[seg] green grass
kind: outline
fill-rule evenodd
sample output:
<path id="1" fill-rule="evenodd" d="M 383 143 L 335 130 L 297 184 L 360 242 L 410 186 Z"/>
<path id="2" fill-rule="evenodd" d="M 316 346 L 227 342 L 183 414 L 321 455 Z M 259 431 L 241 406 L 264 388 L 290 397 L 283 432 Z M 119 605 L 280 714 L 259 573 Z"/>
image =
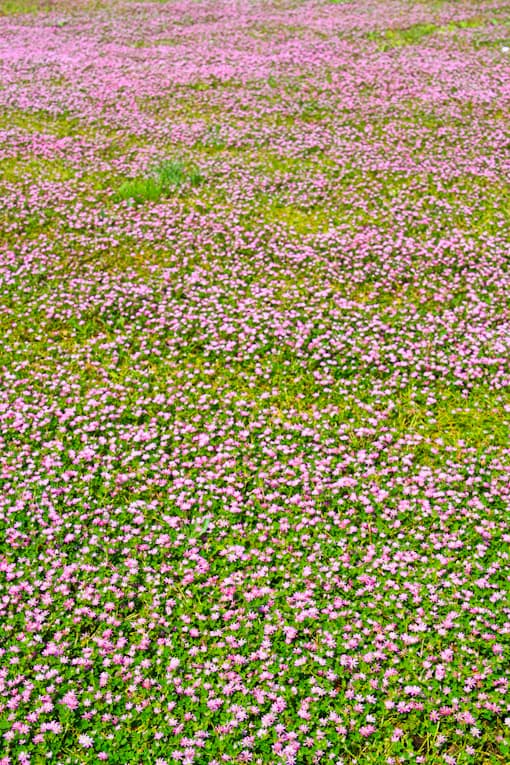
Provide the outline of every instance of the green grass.
<path id="1" fill-rule="evenodd" d="M 60 11 L 72 11 L 76 9 L 76 3 L 71 0 L 1 0 L 0 5 L 0 18 L 3 16 L 40 13 L 57 10 Z M 105 6 L 105 0 L 82 0 L 78 6 L 80 10 L 88 10 L 97 9 Z"/>
<path id="2" fill-rule="evenodd" d="M 138 48 L 144 48 L 162 46 L 173 46 L 181 44 L 178 39 L 166 38 L 160 38 L 156 40 L 147 41 L 143 40 L 139 40 L 133 43 L 133 47 Z"/>
<path id="3" fill-rule="evenodd" d="M 53 3 L 49 0 L 45 2 L 42 0 L 4 0 L 0 5 L 0 17 L 4 15 L 12 15 L 17 14 L 32 13 L 50 8 Z"/>
<path id="4" fill-rule="evenodd" d="M 393 48 L 397 48 L 409 45 L 418 45 L 426 38 L 433 35 L 450 33 L 464 29 L 477 28 L 484 25 L 486 22 L 484 18 L 480 16 L 450 23 L 445 25 L 439 25 L 432 23 L 419 23 L 403 28 L 395 28 L 369 33 L 368 38 L 376 42 L 381 50 L 387 50 Z"/>
<path id="5" fill-rule="evenodd" d="M 24 157 L 18 156 L 18 157 L 6 160 L 0 161 L 0 188 L 3 183 L 31 183 L 45 181 L 66 181 L 74 177 L 75 171 L 64 160 L 57 158 L 48 159 Z"/>
<path id="6" fill-rule="evenodd" d="M 115 195 L 116 201 L 128 201 L 140 204 L 147 202 L 157 202 L 173 193 L 185 185 L 196 187 L 202 183 L 203 177 L 195 167 L 188 168 L 179 160 L 165 160 L 156 165 L 148 175 L 126 181 L 120 186 Z"/>

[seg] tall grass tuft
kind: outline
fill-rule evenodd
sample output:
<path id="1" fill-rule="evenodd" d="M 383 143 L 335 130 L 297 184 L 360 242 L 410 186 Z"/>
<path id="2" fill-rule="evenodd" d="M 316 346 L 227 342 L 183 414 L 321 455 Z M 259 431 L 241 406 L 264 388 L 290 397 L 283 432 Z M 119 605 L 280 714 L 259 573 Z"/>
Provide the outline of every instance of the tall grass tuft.
<path id="1" fill-rule="evenodd" d="M 130 201 L 140 204 L 146 202 L 156 202 L 170 194 L 184 185 L 195 187 L 202 183 L 203 178 L 197 168 L 193 167 L 187 168 L 184 163 L 178 160 L 163 160 L 152 168 L 148 175 L 126 181 L 119 188 L 115 196 L 116 201 Z"/>

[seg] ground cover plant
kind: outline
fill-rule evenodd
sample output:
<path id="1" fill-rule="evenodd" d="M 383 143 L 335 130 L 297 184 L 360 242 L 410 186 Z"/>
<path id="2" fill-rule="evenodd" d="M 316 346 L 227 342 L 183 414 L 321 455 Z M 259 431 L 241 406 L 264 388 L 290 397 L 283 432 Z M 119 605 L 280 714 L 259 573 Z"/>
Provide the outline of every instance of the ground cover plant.
<path id="1" fill-rule="evenodd" d="M 355 0 L 170 0 L 156 3 L 125 0 L 12 0 L 0 4 L 0 576 L 0 765 L 90 765 L 353 764 L 509 765 L 510 761 L 510 441 L 510 13 L 504 0 Z"/>
<path id="2" fill-rule="evenodd" d="M 198 171 L 194 168 L 188 172 L 181 162 L 174 160 L 165 160 L 156 164 L 149 173 L 140 178 L 136 178 L 123 182 L 115 196 L 116 201 L 127 201 L 141 203 L 149 201 L 156 202 L 168 195 L 177 188 L 187 182 L 194 186 L 198 185 L 201 181 L 201 177 Z"/>

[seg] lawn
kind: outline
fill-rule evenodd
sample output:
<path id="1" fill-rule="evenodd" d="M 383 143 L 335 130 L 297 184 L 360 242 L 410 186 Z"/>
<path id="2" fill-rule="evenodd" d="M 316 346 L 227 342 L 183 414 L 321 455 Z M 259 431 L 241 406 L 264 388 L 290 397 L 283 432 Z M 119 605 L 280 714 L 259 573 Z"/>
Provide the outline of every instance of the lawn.
<path id="1" fill-rule="evenodd" d="M 241 765 L 506 765 L 510 764 L 510 16 L 505 0 L 6 0 L 0 3 L 0 758 L 0 765 Z"/>

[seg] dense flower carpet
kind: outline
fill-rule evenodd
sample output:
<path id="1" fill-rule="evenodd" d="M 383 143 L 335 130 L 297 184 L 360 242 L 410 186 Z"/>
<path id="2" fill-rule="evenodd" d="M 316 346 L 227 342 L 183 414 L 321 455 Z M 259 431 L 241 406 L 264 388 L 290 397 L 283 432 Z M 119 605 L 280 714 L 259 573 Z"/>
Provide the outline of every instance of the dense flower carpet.
<path id="1" fill-rule="evenodd" d="M 0 765 L 60 765 L 313 765 L 508 765 L 510 759 L 510 7 L 502 0 L 165 0 L 1 0 L 0 13 Z"/>

